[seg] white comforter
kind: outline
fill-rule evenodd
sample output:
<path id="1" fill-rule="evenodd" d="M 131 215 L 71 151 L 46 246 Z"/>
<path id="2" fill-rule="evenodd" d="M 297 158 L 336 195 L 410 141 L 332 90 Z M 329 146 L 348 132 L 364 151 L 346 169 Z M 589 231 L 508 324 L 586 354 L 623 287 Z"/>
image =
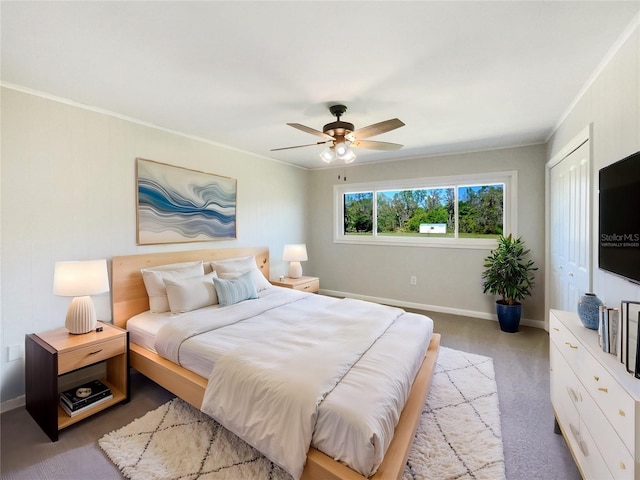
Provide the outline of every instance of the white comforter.
<path id="1" fill-rule="evenodd" d="M 228 307 L 196 312 L 165 321 L 156 336 L 155 348 L 160 354 L 205 376 L 212 372 L 205 400 L 214 399 L 215 404 L 205 403 L 202 409 L 296 476 L 300 475 L 313 432 L 313 446 L 368 477 L 374 473 L 383 457 L 432 333 L 433 323 L 426 317 L 379 305 L 351 300 L 340 300 L 273 287 L 263 298 Z M 338 341 L 339 348 L 331 347 L 318 340 L 330 337 Z M 358 318 L 372 321 L 355 322 L 348 312 L 351 307 Z M 202 352 L 212 349 L 216 352 L 210 361 Z M 297 394 L 292 397 L 284 396 L 283 391 L 294 389 Z M 268 393 L 268 385 L 279 385 L 274 394 Z M 293 378 L 295 387 L 286 386 L 284 381 Z M 334 383 L 347 373 L 342 382 L 334 389 Z M 246 409 L 230 411 L 241 403 Z M 362 401 L 362 391 L 367 391 L 367 402 Z M 307 334 L 307 325 L 314 327 L 313 333 Z M 363 359 L 350 368 L 361 354 Z"/>
<path id="2" fill-rule="evenodd" d="M 312 330 L 299 322 L 300 314 L 295 308 L 283 308 L 281 328 L 270 335 L 268 340 L 247 344 L 217 362 L 210 377 L 203 403 L 202 410 L 217 420 L 228 429 L 252 445 L 291 474 L 296 480 L 301 476 L 315 425 L 318 405 L 323 399 L 400 314 L 401 310 L 360 301 L 346 299 L 323 310 L 314 312 L 315 326 Z"/>

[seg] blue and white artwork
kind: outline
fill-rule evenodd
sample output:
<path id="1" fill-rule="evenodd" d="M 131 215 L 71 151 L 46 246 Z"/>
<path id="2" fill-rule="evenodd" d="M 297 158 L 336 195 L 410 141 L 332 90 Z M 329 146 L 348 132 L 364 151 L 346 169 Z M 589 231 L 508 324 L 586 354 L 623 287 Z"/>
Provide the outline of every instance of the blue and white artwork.
<path id="1" fill-rule="evenodd" d="M 138 245 L 236 239 L 236 209 L 237 181 L 234 179 L 137 158 L 137 197 Z"/>

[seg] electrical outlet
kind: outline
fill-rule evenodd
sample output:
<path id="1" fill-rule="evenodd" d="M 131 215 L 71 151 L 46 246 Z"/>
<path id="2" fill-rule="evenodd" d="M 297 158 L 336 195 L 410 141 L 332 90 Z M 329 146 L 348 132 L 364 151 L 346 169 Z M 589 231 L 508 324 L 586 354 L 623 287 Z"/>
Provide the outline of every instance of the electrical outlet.
<path id="1" fill-rule="evenodd" d="M 414 275 L 413 274 L 410 278 L 410 284 L 413 285 L 417 285 L 417 277 Z"/>
<path id="2" fill-rule="evenodd" d="M 22 358 L 22 346 L 20 345 L 13 345 L 7 347 L 7 354 L 8 360 L 9 362 L 17 360 L 21 358 Z"/>

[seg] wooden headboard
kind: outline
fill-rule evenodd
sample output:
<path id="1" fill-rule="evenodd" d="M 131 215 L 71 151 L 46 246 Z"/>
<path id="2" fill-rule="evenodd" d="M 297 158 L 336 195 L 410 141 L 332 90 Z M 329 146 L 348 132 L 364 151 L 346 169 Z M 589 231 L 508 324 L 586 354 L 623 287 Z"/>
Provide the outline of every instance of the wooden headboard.
<path id="1" fill-rule="evenodd" d="M 140 270 L 144 268 L 175 263 L 201 260 L 208 261 L 247 256 L 255 256 L 257 266 L 268 281 L 269 279 L 269 247 L 240 247 L 231 248 L 154 253 L 113 257 L 112 263 L 112 301 L 113 323 L 117 326 L 125 329 L 127 320 L 137 314 L 149 310 L 149 301 Z"/>

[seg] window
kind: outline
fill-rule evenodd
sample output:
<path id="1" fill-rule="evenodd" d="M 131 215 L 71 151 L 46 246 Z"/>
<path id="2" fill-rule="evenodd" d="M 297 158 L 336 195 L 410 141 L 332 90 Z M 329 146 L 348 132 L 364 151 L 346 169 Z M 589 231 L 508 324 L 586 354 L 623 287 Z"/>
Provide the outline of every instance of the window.
<path id="1" fill-rule="evenodd" d="M 373 192 L 360 192 L 358 193 L 348 193 L 344 194 L 344 209 L 343 213 L 344 223 L 344 233 L 349 235 L 370 234 L 373 232 Z"/>
<path id="2" fill-rule="evenodd" d="M 343 243 L 420 244 L 435 246 L 482 247 L 493 246 L 497 237 L 504 233 L 515 232 L 516 172 L 500 172 L 488 174 L 378 182 L 362 184 L 338 185 L 334 186 L 336 231 L 334 241 Z"/>

